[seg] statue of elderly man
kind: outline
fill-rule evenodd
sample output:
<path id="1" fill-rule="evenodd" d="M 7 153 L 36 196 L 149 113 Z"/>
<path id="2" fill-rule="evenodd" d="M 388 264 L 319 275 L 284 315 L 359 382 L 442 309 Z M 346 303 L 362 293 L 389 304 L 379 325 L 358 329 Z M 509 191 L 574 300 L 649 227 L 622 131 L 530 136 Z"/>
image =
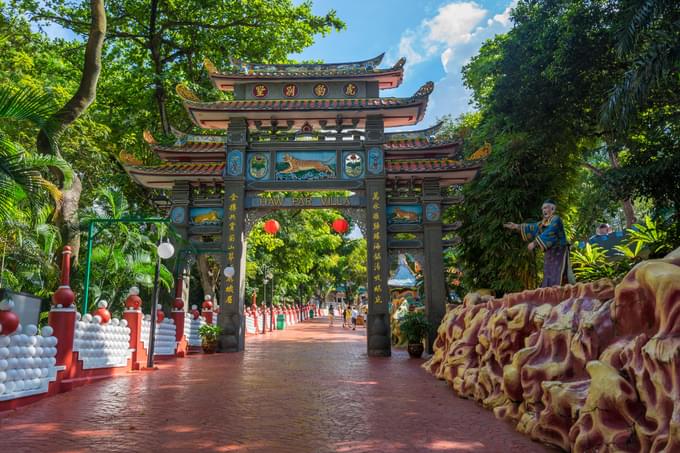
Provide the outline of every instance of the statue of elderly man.
<path id="1" fill-rule="evenodd" d="M 542 221 L 534 223 L 515 224 L 510 222 L 503 225 L 505 228 L 519 231 L 523 240 L 529 242 L 528 249 L 532 252 L 537 246 L 545 252 L 544 261 L 544 275 L 541 287 L 546 287 L 575 283 L 571 269 L 569 255 L 569 244 L 566 237 L 562 220 L 556 213 L 556 203 L 549 199 L 542 204 Z"/>

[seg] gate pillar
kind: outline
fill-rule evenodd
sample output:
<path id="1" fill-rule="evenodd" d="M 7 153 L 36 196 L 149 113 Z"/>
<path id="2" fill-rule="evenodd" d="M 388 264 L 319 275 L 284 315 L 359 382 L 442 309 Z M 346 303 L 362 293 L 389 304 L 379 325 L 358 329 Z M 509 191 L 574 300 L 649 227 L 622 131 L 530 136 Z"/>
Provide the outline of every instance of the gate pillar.
<path id="1" fill-rule="evenodd" d="M 433 344 L 436 337 L 436 330 L 444 316 L 447 297 L 444 271 L 443 252 L 442 244 L 441 193 L 438 179 L 432 178 L 426 178 L 423 182 L 422 190 L 423 216 L 424 266 L 424 290 L 427 318 L 435 327 L 428 336 L 428 352 L 432 353 Z"/>
<path id="2" fill-rule="evenodd" d="M 391 356 L 391 342 L 390 323 L 388 306 L 389 296 L 388 285 L 388 262 L 385 175 L 384 170 L 384 152 L 381 145 L 384 141 L 383 122 L 381 117 L 368 117 L 366 127 L 367 167 L 366 185 L 367 211 L 366 228 L 367 232 L 368 278 L 367 287 L 369 304 L 367 326 L 367 352 L 369 356 Z"/>
<path id="3" fill-rule="evenodd" d="M 218 322 L 222 329 L 222 333 L 219 340 L 219 350 L 225 352 L 236 352 L 243 351 L 245 338 L 245 319 L 244 314 L 245 300 L 245 274 L 246 270 L 245 259 L 245 181 L 244 172 L 245 148 L 247 144 L 247 124 L 243 118 L 233 118 L 228 131 L 227 154 L 224 175 L 224 209 L 222 239 L 225 252 L 220 258 L 221 267 L 220 278 L 220 312 L 218 316 Z M 233 267 L 235 273 L 232 277 L 225 276 L 224 270 L 228 267 Z"/>

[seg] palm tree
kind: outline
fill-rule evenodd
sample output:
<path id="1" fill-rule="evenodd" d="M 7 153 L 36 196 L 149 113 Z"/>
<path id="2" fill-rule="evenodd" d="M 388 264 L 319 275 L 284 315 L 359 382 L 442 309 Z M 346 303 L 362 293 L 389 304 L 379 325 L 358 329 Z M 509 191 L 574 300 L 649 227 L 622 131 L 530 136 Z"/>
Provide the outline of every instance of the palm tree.
<path id="1" fill-rule="evenodd" d="M 630 63 L 622 79 L 611 91 L 602 113 L 603 123 L 624 128 L 644 103 L 651 91 L 678 70 L 680 59 L 680 3 L 675 0 L 623 0 L 620 6 L 621 18 L 618 49 L 619 56 Z"/>
<path id="2" fill-rule="evenodd" d="M 63 177 L 63 187 L 69 187 L 73 177 L 73 171 L 66 161 L 56 156 L 38 155 L 27 151 L 18 143 L 12 141 L 4 131 L 0 130 L 0 221 L 5 221 L 16 217 L 18 205 L 27 204 L 30 209 L 39 208 L 42 192 L 46 191 L 53 199 L 58 208 L 62 198 L 60 189 L 40 173 L 52 169 L 58 169 Z M 8 87 L 0 87 L 0 119 L 10 122 L 17 121 L 28 121 L 39 127 L 44 127 L 46 120 L 53 109 L 53 105 L 49 96 L 28 89 L 14 90 Z"/>
<path id="3" fill-rule="evenodd" d="M 121 223 L 111 224 L 95 232 L 91 259 L 92 265 L 92 278 L 90 289 L 95 301 L 103 297 L 109 301 L 110 310 L 115 311 L 121 310 L 127 289 L 131 286 L 138 286 L 145 290 L 153 289 L 155 269 L 156 235 L 167 234 L 166 225 L 158 225 L 155 232 L 149 230 L 136 224 Z M 82 210 L 80 214 L 82 231 L 92 219 L 107 219 L 118 220 L 126 218 L 135 217 L 125 196 L 121 190 L 116 188 L 101 188 L 97 192 L 92 206 Z M 161 265 L 159 283 L 168 290 L 173 287 L 173 274 L 165 265 Z M 84 272 L 82 268 L 77 272 Z"/>

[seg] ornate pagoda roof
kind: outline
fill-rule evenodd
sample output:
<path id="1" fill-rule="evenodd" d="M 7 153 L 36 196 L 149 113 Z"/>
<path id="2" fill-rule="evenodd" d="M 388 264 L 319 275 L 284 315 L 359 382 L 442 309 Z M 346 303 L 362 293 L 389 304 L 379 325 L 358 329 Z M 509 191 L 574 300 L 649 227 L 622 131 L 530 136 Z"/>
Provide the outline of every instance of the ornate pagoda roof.
<path id="1" fill-rule="evenodd" d="M 143 135 L 144 139 L 150 146 L 153 151 L 164 161 L 190 162 L 214 162 L 225 158 L 226 136 L 212 135 L 199 135 L 185 134 L 175 130 L 177 138 L 176 142 L 171 145 L 162 145 L 157 142 L 150 131 L 145 131 Z"/>
<path id="2" fill-rule="evenodd" d="M 221 162 L 183 163 L 176 162 L 153 166 L 131 165 L 123 165 L 128 174 L 137 182 L 143 186 L 156 189 L 172 189 L 173 186 L 177 179 L 196 182 L 223 183 L 223 173 L 225 165 L 224 161 Z"/>
<path id="3" fill-rule="evenodd" d="M 433 139 L 440 130 L 444 123 L 442 120 L 434 125 L 428 128 L 424 129 L 409 131 L 404 131 L 386 132 L 385 135 L 386 141 L 403 140 L 428 139 Z"/>
<path id="4" fill-rule="evenodd" d="M 225 164 L 224 160 L 217 162 L 173 162 L 155 166 L 136 165 L 129 163 L 122 163 L 125 169 L 131 177 L 143 186 L 156 189 L 171 189 L 176 179 L 207 183 L 222 183 Z M 414 159 L 386 160 L 385 167 L 388 178 L 414 178 L 437 177 L 442 185 L 451 184 L 460 184 L 470 181 L 476 176 L 482 165 L 481 160 L 473 160 L 431 159 Z"/>
<path id="5" fill-rule="evenodd" d="M 397 88 L 403 80 L 403 69 L 405 62 L 405 58 L 401 58 L 391 68 L 377 69 L 383 58 L 384 53 L 376 57 L 364 61 L 343 63 L 317 64 L 281 64 L 249 63 L 231 59 L 231 68 L 226 71 L 221 71 L 208 59 L 204 60 L 204 65 L 214 85 L 222 91 L 233 91 L 235 85 L 241 83 L 261 81 L 303 80 L 307 81 L 324 80 L 351 80 L 378 81 L 380 89 Z"/>
<path id="6" fill-rule="evenodd" d="M 364 127 L 366 115 L 382 115 L 385 127 L 395 127 L 412 125 L 421 121 L 424 115 L 428 99 L 434 87 L 433 82 L 426 82 L 413 96 L 406 98 L 387 97 L 379 98 L 328 99 L 324 98 L 310 99 L 243 100 L 203 102 L 183 85 L 178 85 L 177 90 L 194 124 L 205 129 L 227 129 L 231 117 L 245 117 L 251 126 L 258 120 L 264 123 L 272 119 L 281 120 L 292 120 L 300 126 L 306 122 L 313 123 L 321 120 L 334 121 L 339 115 L 345 119 L 359 119 L 358 128 Z"/>
<path id="7" fill-rule="evenodd" d="M 386 160 L 385 165 L 387 176 L 389 178 L 431 178 L 435 177 L 439 179 L 441 185 L 462 184 L 470 181 L 475 178 L 481 168 L 482 162 L 480 161 L 444 159 L 402 159 L 398 160 L 394 159 Z"/>
<path id="8" fill-rule="evenodd" d="M 383 146 L 386 152 L 386 159 L 402 159 L 406 157 L 422 158 L 431 157 L 447 157 L 451 158 L 459 154 L 461 149 L 462 141 L 458 140 L 442 140 L 435 137 L 442 125 L 443 121 L 431 127 L 422 130 L 395 132 L 385 133 L 385 143 Z"/>

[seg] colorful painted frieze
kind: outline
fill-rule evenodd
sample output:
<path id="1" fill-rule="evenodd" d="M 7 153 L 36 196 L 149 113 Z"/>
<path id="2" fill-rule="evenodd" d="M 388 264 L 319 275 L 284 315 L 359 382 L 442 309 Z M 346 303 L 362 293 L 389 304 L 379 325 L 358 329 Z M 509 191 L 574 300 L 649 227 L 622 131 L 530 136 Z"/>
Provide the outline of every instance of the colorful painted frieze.
<path id="1" fill-rule="evenodd" d="M 420 224 L 422 217 L 422 207 L 418 205 L 392 205 L 387 207 L 387 220 L 388 224 Z"/>
<path id="2" fill-rule="evenodd" d="M 306 152 L 282 151 L 276 153 L 276 180 L 297 181 L 322 180 L 336 177 L 336 151 Z"/>
<path id="3" fill-rule="evenodd" d="M 224 212 L 224 208 L 208 207 L 204 207 L 200 208 L 190 208 L 190 215 L 191 223 L 198 225 L 220 224 L 223 218 Z"/>

